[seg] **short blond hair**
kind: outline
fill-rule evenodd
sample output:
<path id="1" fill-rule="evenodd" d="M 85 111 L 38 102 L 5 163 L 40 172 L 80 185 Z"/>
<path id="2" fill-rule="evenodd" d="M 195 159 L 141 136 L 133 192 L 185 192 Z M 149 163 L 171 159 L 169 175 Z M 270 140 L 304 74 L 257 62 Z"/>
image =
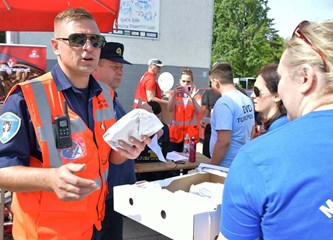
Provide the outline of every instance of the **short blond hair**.
<path id="1" fill-rule="evenodd" d="M 95 21 L 95 20 L 91 13 L 89 13 L 86 9 L 82 8 L 69 8 L 61 12 L 55 17 L 54 22 L 54 27 L 55 35 L 57 30 L 57 25 L 62 22 L 68 22 L 75 21 L 83 19 L 89 19 Z"/>

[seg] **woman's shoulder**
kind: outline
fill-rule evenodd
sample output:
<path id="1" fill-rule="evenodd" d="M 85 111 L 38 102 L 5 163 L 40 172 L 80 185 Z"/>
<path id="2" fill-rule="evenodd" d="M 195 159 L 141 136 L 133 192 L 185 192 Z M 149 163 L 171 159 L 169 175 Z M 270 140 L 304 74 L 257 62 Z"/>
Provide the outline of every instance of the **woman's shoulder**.
<path id="1" fill-rule="evenodd" d="M 271 131 L 288 123 L 289 121 L 286 115 L 284 115 L 280 117 L 273 122 L 269 128 L 268 131 Z"/>

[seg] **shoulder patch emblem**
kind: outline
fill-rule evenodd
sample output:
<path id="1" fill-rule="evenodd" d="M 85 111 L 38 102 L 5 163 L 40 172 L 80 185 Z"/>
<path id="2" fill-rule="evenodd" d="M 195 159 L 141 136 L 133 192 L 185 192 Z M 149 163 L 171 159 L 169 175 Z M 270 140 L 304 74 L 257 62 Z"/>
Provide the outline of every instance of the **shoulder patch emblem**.
<path id="1" fill-rule="evenodd" d="M 10 141 L 18 132 L 20 128 L 21 124 L 21 118 L 20 118 L 15 114 L 11 112 L 4 112 L 0 117 L 0 129 L 1 133 L 0 142 L 4 144 Z"/>

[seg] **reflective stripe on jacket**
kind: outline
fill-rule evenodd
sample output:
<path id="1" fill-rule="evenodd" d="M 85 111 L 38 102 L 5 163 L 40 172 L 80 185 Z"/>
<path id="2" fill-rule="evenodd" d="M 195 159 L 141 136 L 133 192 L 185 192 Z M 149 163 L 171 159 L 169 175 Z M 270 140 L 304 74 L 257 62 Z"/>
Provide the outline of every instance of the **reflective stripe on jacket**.
<path id="1" fill-rule="evenodd" d="M 70 118 L 71 135 L 73 144 L 71 148 L 57 149 L 53 129 L 53 121 L 55 117 L 66 115 L 63 108 L 65 99 L 62 92 L 58 92 L 51 74 L 47 73 L 35 80 L 27 81 L 15 86 L 10 93 L 21 87 L 32 121 L 43 158 L 42 162 L 30 155 L 30 166 L 42 168 L 56 168 L 67 163 L 86 163 L 86 170 L 75 175 L 88 179 L 93 179 L 100 187 L 97 191 L 80 200 L 66 202 L 59 199 L 54 192 L 43 191 L 27 192 L 18 192 L 14 194 L 12 204 L 14 216 L 13 233 L 15 239 L 91 239 L 94 223 L 97 229 L 101 229 L 101 221 L 104 217 L 104 202 L 107 190 L 108 161 L 111 149 L 102 138 L 105 131 L 115 122 L 112 105 L 113 93 L 110 89 L 100 84 L 103 89 L 102 93 L 93 98 L 94 133 L 89 129 L 78 115 L 68 108 L 68 114 Z"/>
<path id="2" fill-rule="evenodd" d="M 175 143 L 179 143 L 183 141 L 188 132 L 190 138 L 195 137 L 197 143 L 199 140 L 199 126 L 196 112 L 192 101 L 189 99 L 185 109 L 183 98 L 176 96 L 175 108 L 172 114 L 172 118 L 169 127 L 170 137 L 170 141 Z"/>

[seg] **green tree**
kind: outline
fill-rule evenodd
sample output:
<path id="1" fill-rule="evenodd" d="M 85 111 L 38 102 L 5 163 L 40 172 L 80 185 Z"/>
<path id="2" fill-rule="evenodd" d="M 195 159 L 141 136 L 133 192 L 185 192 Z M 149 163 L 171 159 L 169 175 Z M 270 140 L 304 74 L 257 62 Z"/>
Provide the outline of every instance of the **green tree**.
<path id="1" fill-rule="evenodd" d="M 267 5 L 268 0 L 215 0 L 214 13 L 213 39 L 212 46 L 212 63 L 219 61 L 226 61 L 232 64 L 234 72 L 234 77 L 255 77 L 259 69 L 264 65 L 268 63 L 278 63 L 283 51 L 283 44 L 284 40 L 277 34 L 277 30 L 273 29 L 273 19 L 268 19 L 267 14 L 270 8 Z"/>

